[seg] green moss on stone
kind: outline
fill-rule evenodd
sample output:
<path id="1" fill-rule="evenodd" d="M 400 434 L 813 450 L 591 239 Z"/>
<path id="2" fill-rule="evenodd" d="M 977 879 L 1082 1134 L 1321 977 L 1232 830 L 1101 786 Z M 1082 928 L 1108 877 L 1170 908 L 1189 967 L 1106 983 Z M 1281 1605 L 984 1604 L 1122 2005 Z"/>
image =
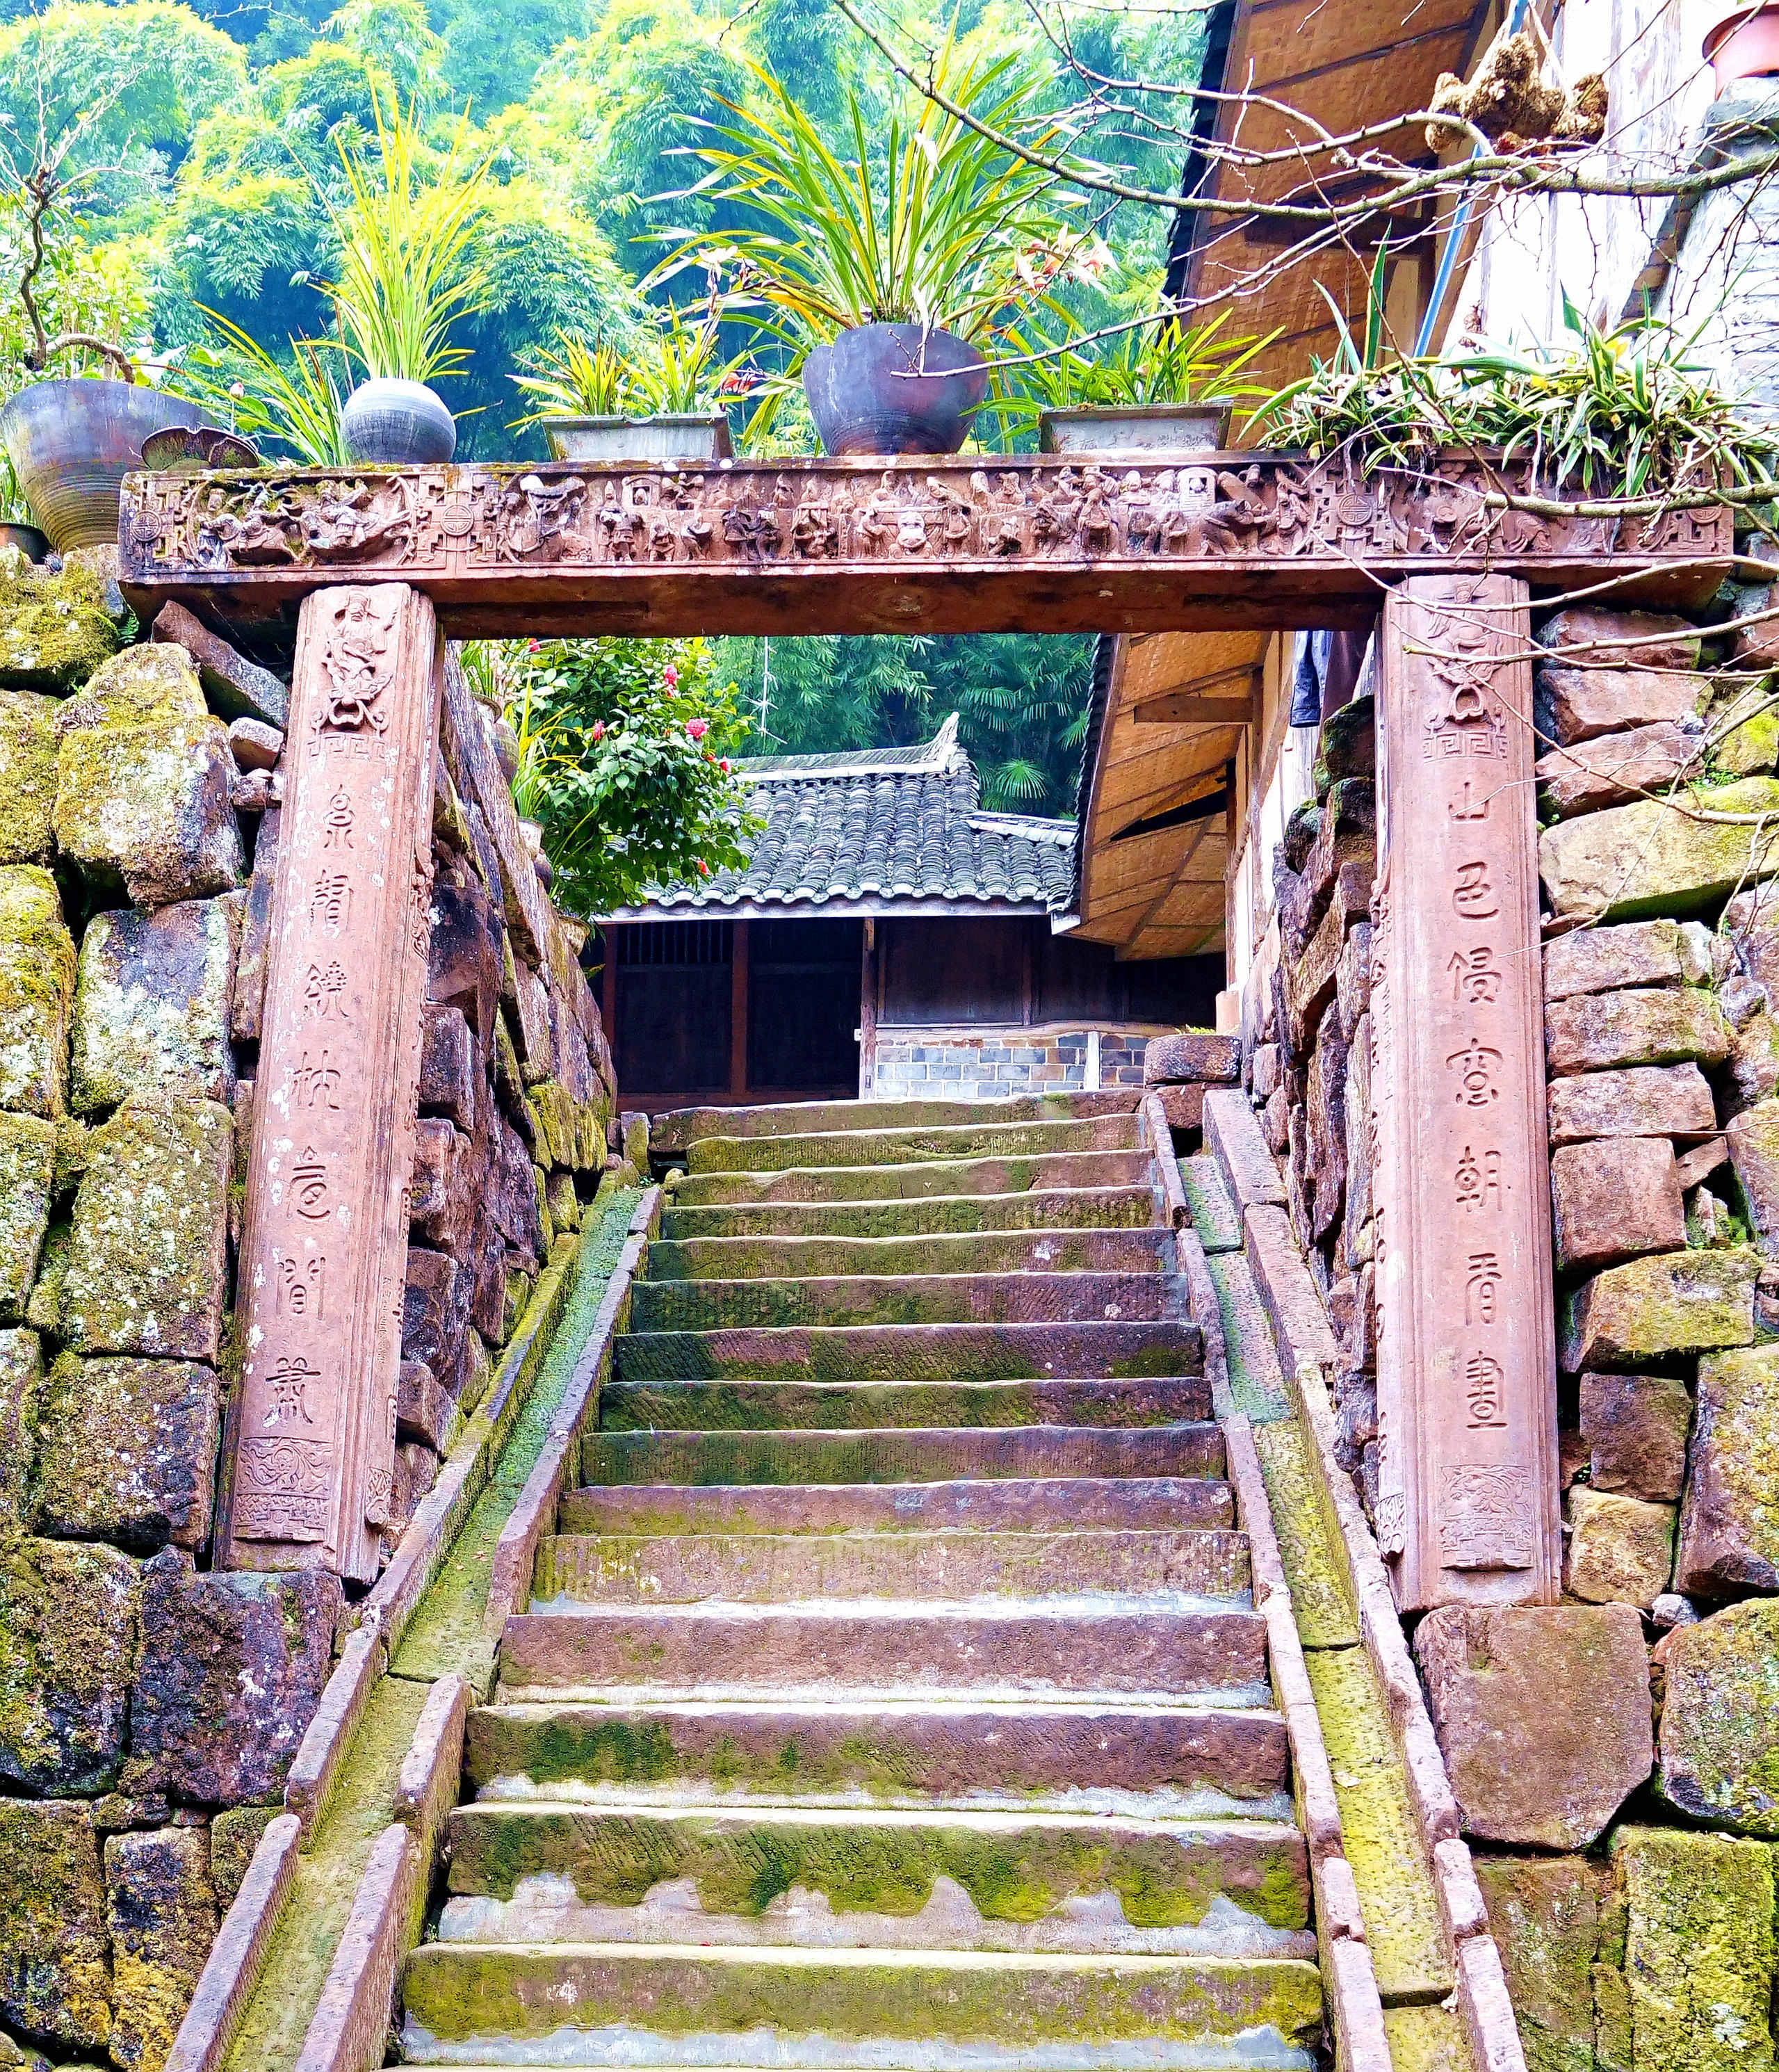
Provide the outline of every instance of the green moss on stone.
<path id="1" fill-rule="evenodd" d="M 1661 1716 L 1658 1790 L 1686 1815 L 1710 1824 L 1765 1837 L 1779 1837 L 1779 1599 L 1749 1600 L 1675 1632 L 1667 1647 L 1665 1699 Z"/>
<path id="2" fill-rule="evenodd" d="M 151 906 L 233 890 L 243 882 L 244 866 L 239 826 L 228 799 L 232 762 L 222 722 L 207 717 L 169 718 L 141 726 L 79 728 L 66 734 L 60 744 L 55 828 L 57 846 L 98 885 L 122 884 L 134 905 Z"/>
<path id="3" fill-rule="evenodd" d="M 1345 1582 L 1344 1567 L 1310 1465 L 1302 1429 L 1293 1420 L 1253 1426 L 1253 1433 L 1299 1634 L 1306 1648 L 1348 1647 L 1356 1645 L 1359 1638 L 1356 1616 Z"/>
<path id="4" fill-rule="evenodd" d="M 113 1787 L 121 1766 L 137 1640 L 139 1575 L 136 1564 L 115 1549 L 38 1540 L 16 1541 L 0 1560 L 0 1780 L 40 1794 L 96 1793 Z"/>
<path id="5" fill-rule="evenodd" d="M 67 1091 L 68 1032 L 73 1001 L 76 961 L 74 942 L 64 922 L 59 892 L 47 870 L 35 865 L 0 866 L 0 1107 L 52 1119 L 64 1113 Z"/>
<path id="6" fill-rule="evenodd" d="M 109 1122 L 92 1132 L 88 1166 L 76 1196 L 60 1310 L 62 1334 L 71 1347 L 88 1352 L 134 1352 L 216 1363 L 219 1353 L 224 1285 L 227 1187 L 232 1169 L 232 1121 L 228 1110 L 215 1102 L 143 1096 L 128 1102 Z"/>
<path id="7" fill-rule="evenodd" d="M 187 651 L 174 643 L 158 643 L 129 647 L 103 662 L 81 689 L 60 705 L 55 723 L 58 740 L 78 728 L 135 726 L 163 720 L 204 717 L 207 709 L 196 668 Z"/>
<path id="8" fill-rule="evenodd" d="M 1704 801 L 1713 814 L 1744 816 L 1732 823 L 1687 819 L 1660 800 L 1643 800 L 1568 820 L 1544 832 L 1539 844 L 1540 875 L 1559 915 L 1581 915 L 1608 921 L 1699 913 L 1719 904 L 1733 892 L 1779 870 L 1779 831 L 1772 817 L 1779 809 L 1779 780 L 1761 775 L 1711 789 Z"/>
<path id="9" fill-rule="evenodd" d="M 56 785 L 56 747 L 52 722 L 57 707 L 54 700 L 33 693 L 0 691 L 0 865 L 50 862 L 53 844 L 51 823 Z"/>
<path id="10" fill-rule="evenodd" d="M 1774 1870 L 1772 1851 L 1761 1843 L 1650 1827 L 1625 1827 L 1613 1839 L 1613 1860 L 1625 1885 L 1629 1909 L 1625 1960 L 1633 2064 L 1671 2072 L 1761 2072 L 1775 2063 L 1769 2024 L 1774 1979 Z"/>
<path id="11" fill-rule="evenodd" d="M 1593 1974 L 1600 1956 L 1601 1907 L 1612 1883 L 1607 1867 L 1581 1856 L 1477 1857 L 1473 1864 L 1501 1954 L 1529 2072 L 1594 2072 L 1595 2016 Z"/>
<path id="12" fill-rule="evenodd" d="M 1354 1871 L 1379 1988 L 1387 2000 L 1438 1999 L 1450 1991 L 1455 1981 L 1432 1880 L 1420 1848 L 1403 1766 L 1390 1729 L 1388 1704 L 1362 1647 L 1307 1650 L 1305 1658 L 1341 1813 L 1346 1855 Z"/>
<path id="13" fill-rule="evenodd" d="M 1609 1370 L 1621 1363 L 1639 1367 L 1678 1354 L 1748 1345 L 1754 1338 L 1753 1298 L 1761 1260 L 1752 1248 L 1721 1251 L 1669 1252 L 1642 1257 L 1605 1270 L 1578 1288 L 1564 1305 L 1560 1335 L 1562 1364 L 1567 1371 Z"/>
<path id="14" fill-rule="evenodd" d="M 69 562 L 59 574 L 30 565 L 12 549 L 0 549 L 0 686 L 61 693 L 84 681 L 121 645 L 124 614 L 115 590 L 95 569 Z"/>
<path id="15" fill-rule="evenodd" d="M 23 1316 L 30 1289 L 36 1273 L 50 1215 L 56 1133 L 53 1124 L 35 1117 L 0 1112 L 0 1323 L 15 1322 Z"/>
<path id="16" fill-rule="evenodd" d="M 97 1838 L 86 1806 L 69 1803 L 44 1804 L 0 1799 L 0 2017 L 65 2049 L 105 2048 L 111 2032 L 111 1984 L 104 1888 Z"/>
<path id="17" fill-rule="evenodd" d="M 10 1538 L 23 1529 L 35 1443 L 38 1405 L 43 1379 L 43 1364 L 39 1334 L 31 1330 L 0 1330 L 0 1541 Z"/>

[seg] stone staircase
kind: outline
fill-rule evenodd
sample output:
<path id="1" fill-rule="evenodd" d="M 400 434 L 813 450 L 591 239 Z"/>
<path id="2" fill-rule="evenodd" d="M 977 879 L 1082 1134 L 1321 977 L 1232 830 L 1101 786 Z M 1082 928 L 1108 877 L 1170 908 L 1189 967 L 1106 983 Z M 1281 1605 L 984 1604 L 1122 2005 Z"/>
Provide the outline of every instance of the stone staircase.
<path id="1" fill-rule="evenodd" d="M 831 1104 L 700 1117 L 571 1490 L 539 1553 L 529 1606 L 507 1624 L 494 1702 L 471 1713 L 443 1907 L 405 1969 L 399 2037 L 409 2063 L 1077 2071 L 1091 2069 L 1310 2066 L 1323 2025 L 1305 1844 L 1292 1818 L 1289 1759 L 1204 1370 L 1138 1114 L 1095 1097 L 910 1109 Z"/>

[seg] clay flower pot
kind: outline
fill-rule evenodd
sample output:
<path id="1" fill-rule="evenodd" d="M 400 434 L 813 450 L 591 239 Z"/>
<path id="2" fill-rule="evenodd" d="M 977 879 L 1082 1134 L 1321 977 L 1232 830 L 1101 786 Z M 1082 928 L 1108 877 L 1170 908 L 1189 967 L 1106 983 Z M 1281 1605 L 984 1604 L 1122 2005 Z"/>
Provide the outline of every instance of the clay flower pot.
<path id="1" fill-rule="evenodd" d="M 124 475 L 143 467 L 142 444 L 154 433 L 172 426 L 197 426 L 203 418 L 199 405 L 148 386 L 113 380 L 75 378 L 35 382 L 12 397 L 0 410 L 0 438 L 10 458 L 20 491 L 55 549 L 117 544 L 120 491 Z"/>
<path id="2" fill-rule="evenodd" d="M 376 376 L 361 384 L 350 395 L 341 413 L 341 432 L 347 450 L 355 461 L 384 466 L 418 466 L 446 462 L 453 458 L 456 443 L 454 417 L 438 393 L 421 383 Z"/>
<path id="3" fill-rule="evenodd" d="M 956 335 L 910 323 L 873 323 L 844 331 L 830 344 L 816 347 L 807 355 L 802 373 L 804 393 L 825 450 L 830 456 L 955 453 L 962 446 L 972 416 L 985 398 L 988 376 L 982 354 Z"/>
<path id="4" fill-rule="evenodd" d="M 1720 18 L 1705 35 L 1701 54 L 1713 65 L 1716 93 L 1719 97 L 1741 79 L 1779 73 L 1779 0 L 1765 0 L 1765 4 L 1741 6 Z"/>

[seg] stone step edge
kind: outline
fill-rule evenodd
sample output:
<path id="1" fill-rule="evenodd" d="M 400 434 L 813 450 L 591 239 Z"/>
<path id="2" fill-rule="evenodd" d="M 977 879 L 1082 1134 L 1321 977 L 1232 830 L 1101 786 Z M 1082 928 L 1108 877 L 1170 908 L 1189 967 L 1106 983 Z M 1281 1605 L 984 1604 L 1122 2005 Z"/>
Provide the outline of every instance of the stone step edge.
<path id="1" fill-rule="evenodd" d="M 162 2072 L 220 2072 L 260 1979 L 286 1900 L 297 1855 L 324 1811 L 373 1690 L 387 1671 L 395 1645 L 466 1523 L 526 1400 L 561 1317 L 580 1246 L 600 1223 L 590 1216 L 580 1231 L 559 1239 L 485 1397 L 402 1536 L 388 1569 L 356 1610 L 359 1624 L 347 1638 L 286 1777 L 286 1812 L 268 1825 L 218 1933 L 167 2057 Z M 446 1763 L 433 1702 L 462 1679 L 448 1676 L 434 1687 L 417 1728 L 411 1760 L 429 1733 L 436 1742 L 427 1778 L 438 1800 L 436 1827 L 452 1802 L 470 1695 L 466 1684 L 456 1710 L 455 1758 Z M 647 1189 L 631 1219 L 627 1245 L 606 1293 L 620 1281 L 639 1234 L 659 1227 L 661 1190 Z M 388 1878 L 391 1866 L 377 1852 L 401 1824 L 399 1794 L 397 1822 L 374 1848 L 359 1897 L 376 1870 Z M 416 1806 L 433 1803 L 417 1782 Z M 356 1899 L 346 1937 L 360 1918 Z M 404 1762 L 403 1788 L 409 1783 L 409 1764 Z"/>
<path id="2" fill-rule="evenodd" d="M 1101 1114 L 1131 1112 L 1138 1104 L 1142 1090 L 1132 1087 L 1088 1094 L 1071 1092 L 978 1102 L 947 1100 L 791 1103 L 763 1103 L 734 1108 L 696 1106 L 664 1112 L 651 1119 L 651 1150 L 653 1158 L 682 1157 L 689 1142 L 706 1137 L 750 1137 L 826 1133 L 795 1128 L 701 1127 L 702 1121 L 749 1124 L 783 1117 L 792 1122 L 813 1120 L 814 1112 L 849 1109 L 866 1115 L 873 1108 L 905 1110 L 912 1107 L 956 1111 L 959 1121 L 968 1122 L 977 1111 L 987 1122 L 1082 1119 Z M 1030 1108 L 1046 1100 L 1069 1105 L 1058 1114 L 1004 1114 L 1000 1110 Z M 844 1120 L 837 1117 L 833 1128 L 844 1128 Z"/>
<path id="3" fill-rule="evenodd" d="M 1244 1249 L 1278 1341 L 1288 1394 L 1308 1441 L 1306 1453 L 1358 1613 L 1361 1640 L 1386 1696 L 1390 1733 L 1404 1769 L 1417 1833 L 1430 1867 L 1444 1932 L 1457 1977 L 1457 2000 L 1473 2061 L 1489 2072 L 1525 2072 L 1525 2058 L 1501 1962 L 1452 1792 L 1376 1540 L 1351 1482 L 1336 1459 L 1336 1426 L 1329 1384 L 1336 1356 L 1334 1338 L 1317 1287 L 1298 1248 L 1288 1215 L 1267 1182 L 1278 1170 L 1243 1092 L 1230 1089 L 1206 1100 L 1206 1134 L 1241 1207 Z M 1249 1530 L 1257 1605 L 1262 1594 L 1260 1549 L 1243 1500 L 1231 1427 L 1247 1420 L 1224 1419 L 1229 1480 L 1236 1490 L 1239 1520 Z M 1255 1488 L 1265 1498 L 1250 1430 L 1246 1444 Z M 1196 1277 L 1181 1244 L 1189 1292 Z M 1341 1958 L 1349 1972 L 1359 1971 L 1356 1958 Z"/>

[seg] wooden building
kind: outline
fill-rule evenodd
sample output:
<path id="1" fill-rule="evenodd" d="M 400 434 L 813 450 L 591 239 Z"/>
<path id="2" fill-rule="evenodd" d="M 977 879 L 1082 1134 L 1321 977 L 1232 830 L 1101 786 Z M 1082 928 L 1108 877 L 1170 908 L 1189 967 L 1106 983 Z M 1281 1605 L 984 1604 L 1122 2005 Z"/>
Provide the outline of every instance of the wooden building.
<path id="1" fill-rule="evenodd" d="M 1076 938 L 1075 823 L 981 809 L 977 774 L 958 739 L 955 714 L 931 742 L 912 746 L 754 760 L 744 765 L 751 810 L 766 821 L 746 866 L 602 917 L 601 1005 L 626 1096 L 646 1108 L 932 1092 L 965 1097 L 1139 1080 L 1148 1037 L 1185 1025 L 1208 1025 L 1224 974 L 1221 956 L 1130 961 Z"/>

